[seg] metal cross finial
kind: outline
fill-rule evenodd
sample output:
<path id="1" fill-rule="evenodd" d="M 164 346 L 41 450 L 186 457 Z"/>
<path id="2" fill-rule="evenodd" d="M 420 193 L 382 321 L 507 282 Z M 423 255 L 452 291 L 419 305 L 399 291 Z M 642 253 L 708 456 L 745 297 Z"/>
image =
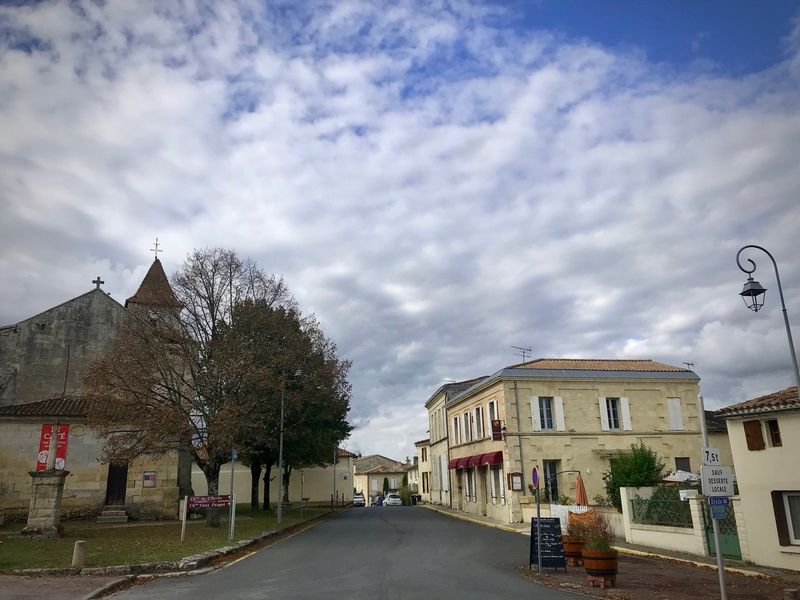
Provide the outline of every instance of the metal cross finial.
<path id="1" fill-rule="evenodd" d="M 159 244 L 157 236 L 155 241 L 154 248 L 149 249 L 152 253 L 153 251 L 156 259 L 157 259 L 157 255 L 159 251 L 163 252 L 163 250 L 159 250 Z"/>
<path id="2" fill-rule="evenodd" d="M 96 285 L 96 289 L 98 289 L 99 290 L 101 285 L 105 283 L 103 280 L 101 280 L 100 276 L 97 276 L 97 278 L 91 282 L 94 283 Z"/>

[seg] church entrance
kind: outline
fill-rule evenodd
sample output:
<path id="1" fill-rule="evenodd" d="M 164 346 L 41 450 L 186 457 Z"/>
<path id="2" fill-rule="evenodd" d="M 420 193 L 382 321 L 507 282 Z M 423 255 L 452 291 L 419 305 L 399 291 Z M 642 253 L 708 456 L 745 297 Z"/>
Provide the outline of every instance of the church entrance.
<path id="1" fill-rule="evenodd" d="M 108 472 L 107 485 L 105 504 L 107 506 L 124 505 L 126 492 L 128 465 L 127 463 L 110 463 Z"/>

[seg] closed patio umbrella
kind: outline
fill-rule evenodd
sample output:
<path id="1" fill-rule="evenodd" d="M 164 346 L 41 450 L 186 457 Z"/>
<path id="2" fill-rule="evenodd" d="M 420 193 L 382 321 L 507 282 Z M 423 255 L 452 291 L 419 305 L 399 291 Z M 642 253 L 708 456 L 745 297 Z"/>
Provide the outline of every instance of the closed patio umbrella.
<path id="1" fill-rule="evenodd" d="M 581 474 L 579 473 L 576 479 L 576 491 L 575 504 L 579 506 L 588 506 L 588 500 L 583 480 Z"/>

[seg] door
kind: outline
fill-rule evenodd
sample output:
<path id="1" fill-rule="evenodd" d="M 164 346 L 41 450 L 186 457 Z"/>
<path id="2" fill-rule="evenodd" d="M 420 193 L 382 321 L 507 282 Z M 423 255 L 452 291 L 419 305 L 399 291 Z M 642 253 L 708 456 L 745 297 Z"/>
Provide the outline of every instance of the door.
<path id="1" fill-rule="evenodd" d="M 728 505 L 725 519 L 719 520 L 720 544 L 723 556 L 729 558 L 741 560 L 741 552 L 734 510 L 732 505 Z M 713 533 L 712 519 L 710 514 L 710 510 L 707 504 L 703 503 L 703 511 L 706 537 L 710 555 L 716 556 L 716 551 Z"/>
<path id="2" fill-rule="evenodd" d="M 127 463 L 110 463 L 109 466 L 107 482 L 107 489 L 105 503 L 107 506 L 124 505 L 126 493 L 128 465 Z"/>
<path id="3" fill-rule="evenodd" d="M 558 478 L 557 474 L 559 470 L 559 461 L 551 460 L 543 460 L 543 478 L 545 486 L 546 496 L 546 501 L 553 503 L 559 503 L 559 493 Z"/>
<path id="4" fill-rule="evenodd" d="M 480 495 L 479 499 L 480 505 L 480 514 L 487 517 L 487 497 L 488 489 L 487 480 L 488 466 L 477 469 L 475 470 L 479 472 L 480 485 L 479 490 Z"/>

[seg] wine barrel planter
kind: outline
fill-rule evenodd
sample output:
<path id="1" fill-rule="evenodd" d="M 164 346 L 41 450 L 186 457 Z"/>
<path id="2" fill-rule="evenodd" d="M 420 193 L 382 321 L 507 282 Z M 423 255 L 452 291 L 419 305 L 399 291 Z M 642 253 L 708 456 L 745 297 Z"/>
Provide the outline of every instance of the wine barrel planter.
<path id="1" fill-rule="evenodd" d="M 582 564 L 582 555 L 583 539 L 577 536 L 564 534 L 562 538 L 563 547 L 564 551 L 564 555 L 568 565 L 574 566 L 578 566 Z"/>
<path id="2" fill-rule="evenodd" d="M 588 575 L 599 577 L 615 576 L 618 570 L 618 550 L 589 550 L 582 548 L 582 555 L 584 567 Z"/>

